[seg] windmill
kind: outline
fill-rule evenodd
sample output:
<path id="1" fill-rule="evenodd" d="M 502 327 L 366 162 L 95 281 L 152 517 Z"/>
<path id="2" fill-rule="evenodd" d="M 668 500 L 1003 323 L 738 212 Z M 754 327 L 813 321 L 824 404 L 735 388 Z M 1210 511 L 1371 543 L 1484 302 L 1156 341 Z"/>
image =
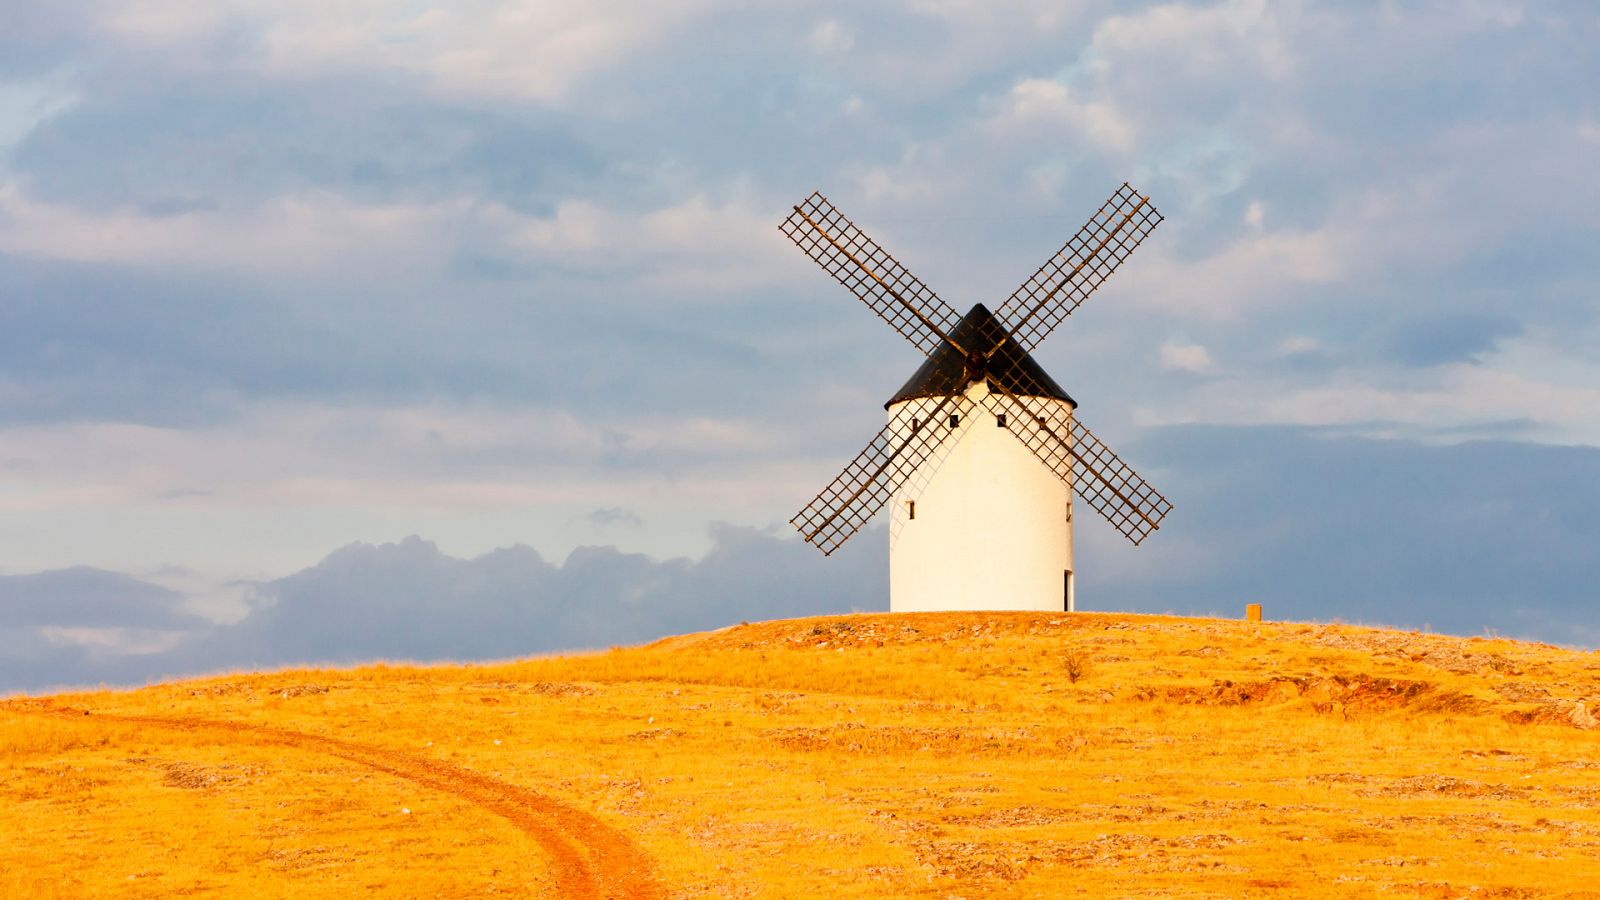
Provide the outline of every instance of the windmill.
<path id="1" fill-rule="evenodd" d="M 1157 528 L 1172 505 L 1077 420 L 1076 403 L 1029 355 L 1038 345 L 1100 285 L 1163 219 L 1146 198 L 1124 183 L 1074 236 L 993 313 L 980 303 L 961 316 L 817 192 L 806 198 L 780 226 L 784 234 L 927 357 L 905 385 L 885 404 L 889 421 L 841 473 L 791 520 L 804 539 L 828 555 L 857 532 L 882 506 L 890 505 L 891 611 L 975 609 L 1074 610 L 1072 492 L 1136 545 Z"/>

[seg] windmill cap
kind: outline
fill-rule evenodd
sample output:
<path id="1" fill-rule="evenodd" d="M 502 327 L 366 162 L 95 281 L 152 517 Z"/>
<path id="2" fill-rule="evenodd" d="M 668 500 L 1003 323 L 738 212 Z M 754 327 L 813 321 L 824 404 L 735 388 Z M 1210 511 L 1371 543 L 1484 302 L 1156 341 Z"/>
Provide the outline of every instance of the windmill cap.
<path id="1" fill-rule="evenodd" d="M 1019 396 L 1046 397 L 1067 402 L 1075 408 L 1078 404 L 1014 341 L 1006 340 L 988 361 L 985 374 L 990 383 Z M 946 339 L 939 346 L 885 405 L 885 409 L 899 403 L 916 398 L 950 396 L 964 393 L 968 385 L 966 357 Z M 969 349 L 993 347 L 1005 338 L 1007 331 L 990 311 L 980 302 L 969 311 L 949 334 L 949 338 Z"/>

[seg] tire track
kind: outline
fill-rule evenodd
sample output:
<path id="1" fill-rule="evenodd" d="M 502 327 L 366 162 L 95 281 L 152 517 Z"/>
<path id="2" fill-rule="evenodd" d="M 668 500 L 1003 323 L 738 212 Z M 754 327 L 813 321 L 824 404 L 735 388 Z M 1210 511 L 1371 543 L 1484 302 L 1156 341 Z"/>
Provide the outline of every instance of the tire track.
<path id="1" fill-rule="evenodd" d="M 284 746 L 324 754 L 399 777 L 470 802 L 504 819 L 532 837 L 549 857 L 559 896 L 581 900 L 608 900 L 614 898 L 657 900 L 665 896 L 649 857 L 620 832 L 591 814 L 524 787 L 437 760 L 354 741 L 261 725 L 198 718 L 102 714 L 67 707 L 24 708 L 6 703 L 12 711 L 35 711 L 70 717 L 90 716 L 97 721 L 133 724 L 193 732 L 227 733 L 263 744 Z"/>

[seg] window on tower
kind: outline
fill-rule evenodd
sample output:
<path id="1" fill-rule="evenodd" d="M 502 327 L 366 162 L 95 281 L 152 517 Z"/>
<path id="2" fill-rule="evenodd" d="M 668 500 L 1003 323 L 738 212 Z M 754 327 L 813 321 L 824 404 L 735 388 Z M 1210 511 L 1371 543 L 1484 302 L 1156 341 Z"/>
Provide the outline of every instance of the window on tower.
<path id="1" fill-rule="evenodd" d="M 960 414 L 951 414 L 949 418 L 949 424 L 953 429 L 959 425 L 960 418 Z"/>

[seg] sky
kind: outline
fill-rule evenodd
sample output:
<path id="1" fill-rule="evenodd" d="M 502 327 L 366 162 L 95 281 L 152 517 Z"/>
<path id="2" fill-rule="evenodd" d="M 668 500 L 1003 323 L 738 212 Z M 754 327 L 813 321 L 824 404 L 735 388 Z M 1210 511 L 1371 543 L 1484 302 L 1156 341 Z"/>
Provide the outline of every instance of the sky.
<path id="1" fill-rule="evenodd" d="M 1273 3 L 872 2 L 263 0 L 0 0 L 0 541 L 0 691 L 152 678 L 220 668 L 380 658 L 488 658 L 621 643 L 747 619 L 886 608 L 886 535 L 870 528 L 828 560 L 797 541 L 786 522 L 882 424 L 882 404 L 918 365 L 918 354 L 783 238 L 778 222 L 818 189 L 955 307 L 1002 301 L 1125 180 L 1149 195 L 1166 222 L 1034 355 L 1079 402 L 1079 416 L 1176 505 L 1160 532 L 1136 549 L 1089 515 L 1078 530 L 1078 599 L 1083 608 L 1235 615 L 1250 601 L 1280 616 L 1600 644 L 1600 93 L 1600 12 L 1587 2 Z"/>

